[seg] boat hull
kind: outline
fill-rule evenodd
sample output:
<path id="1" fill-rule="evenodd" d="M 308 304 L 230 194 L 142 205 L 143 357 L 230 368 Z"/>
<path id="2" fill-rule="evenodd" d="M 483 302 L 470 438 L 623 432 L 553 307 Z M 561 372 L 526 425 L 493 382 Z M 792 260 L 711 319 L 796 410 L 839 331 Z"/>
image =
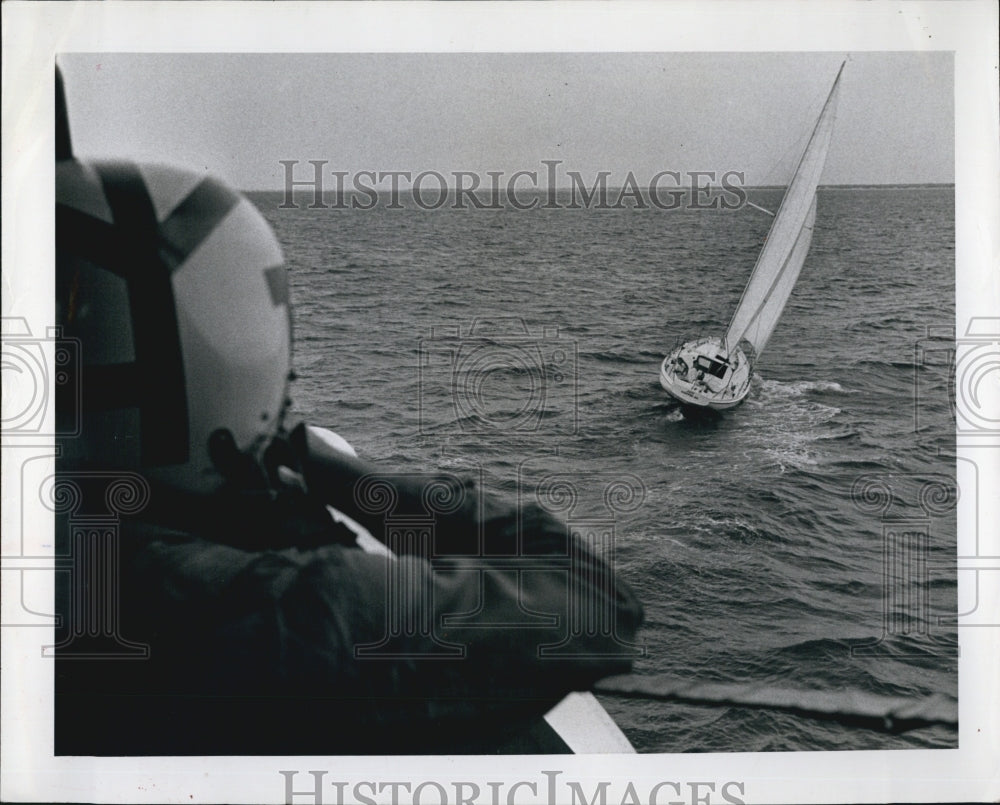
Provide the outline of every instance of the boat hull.
<path id="1" fill-rule="evenodd" d="M 750 362 L 740 347 L 728 355 L 720 338 L 701 338 L 684 343 L 664 358 L 660 368 L 660 382 L 665 391 L 680 403 L 685 414 L 727 411 L 743 403 L 749 391 L 752 372 Z"/>

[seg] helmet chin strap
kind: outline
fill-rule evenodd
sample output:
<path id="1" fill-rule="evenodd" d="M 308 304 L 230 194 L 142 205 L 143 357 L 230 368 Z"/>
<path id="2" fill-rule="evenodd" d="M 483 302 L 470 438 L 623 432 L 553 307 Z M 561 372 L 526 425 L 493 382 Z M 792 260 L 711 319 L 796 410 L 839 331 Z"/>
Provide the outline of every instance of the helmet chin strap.
<path id="1" fill-rule="evenodd" d="M 272 491 L 286 487 L 297 487 L 305 491 L 305 484 L 301 473 L 299 460 L 287 439 L 280 434 L 271 440 L 261 455 L 257 450 L 240 451 L 232 434 L 228 429 L 218 429 L 211 434 L 208 441 L 209 456 L 216 470 L 230 487 L 249 492 Z"/>
<path id="2" fill-rule="evenodd" d="M 214 466 L 227 483 L 246 490 L 263 490 L 269 488 L 268 477 L 264 470 L 252 454 L 239 450 L 231 432 L 227 429 L 217 429 L 208 438 L 208 449 L 210 458 Z"/>

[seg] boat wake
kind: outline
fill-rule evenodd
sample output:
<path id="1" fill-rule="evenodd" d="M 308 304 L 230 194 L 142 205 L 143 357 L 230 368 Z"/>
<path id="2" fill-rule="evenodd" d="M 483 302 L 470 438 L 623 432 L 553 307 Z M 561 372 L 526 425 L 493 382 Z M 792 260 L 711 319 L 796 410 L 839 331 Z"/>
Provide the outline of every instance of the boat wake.
<path id="1" fill-rule="evenodd" d="M 788 383 L 768 380 L 761 380 L 756 394 L 751 395 L 748 405 L 757 411 L 759 427 L 753 437 L 765 455 L 769 456 L 779 467 L 781 474 L 790 469 L 805 469 L 818 465 L 817 447 L 829 434 L 830 425 L 841 412 L 841 408 L 821 402 L 816 396 L 854 393 L 845 390 L 836 382 L 814 381 L 796 381 Z"/>
<path id="2" fill-rule="evenodd" d="M 685 419 L 681 407 L 678 405 L 667 410 L 664 416 L 664 421 L 670 423 L 677 423 L 685 421 Z"/>
<path id="3" fill-rule="evenodd" d="M 854 390 L 845 388 L 839 383 L 835 381 L 810 381 L 806 380 L 785 382 L 760 378 L 760 392 L 771 398 L 790 397 L 799 397 L 814 393 L 821 394 L 855 394 Z"/>

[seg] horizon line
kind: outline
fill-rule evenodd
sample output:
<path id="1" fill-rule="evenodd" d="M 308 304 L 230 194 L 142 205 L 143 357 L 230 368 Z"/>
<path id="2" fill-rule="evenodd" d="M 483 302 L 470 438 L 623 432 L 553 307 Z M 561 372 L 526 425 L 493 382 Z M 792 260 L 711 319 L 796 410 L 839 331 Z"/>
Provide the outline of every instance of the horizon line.
<path id="1" fill-rule="evenodd" d="M 841 183 L 825 183 L 818 185 L 818 189 L 917 187 L 955 187 L 955 181 L 945 181 L 895 182 L 873 183 L 845 182 Z M 726 188 L 721 185 L 708 185 L 697 188 L 688 185 L 669 189 L 687 192 L 697 189 L 705 191 L 733 192 L 733 188 Z M 741 190 L 785 190 L 787 185 L 738 185 Z M 287 188 L 261 187 L 248 188 L 240 187 L 241 192 L 261 192 L 288 193 Z M 546 186 L 545 187 L 522 188 L 517 191 L 526 195 L 549 193 L 551 189 Z M 490 188 L 461 188 L 463 192 L 486 195 L 490 195 Z M 570 192 L 581 189 L 572 185 L 568 186 L 559 185 L 554 188 L 555 192 Z M 342 195 L 367 195 L 367 191 L 344 189 Z M 625 185 L 607 185 L 606 192 L 619 191 L 626 189 Z M 393 191 L 389 189 L 370 188 L 379 195 L 392 195 Z M 413 195 L 413 189 L 400 188 L 394 192 L 400 195 Z M 293 194 L 300 193 L 307 194 L 315 192 L 306 187 L 291 190 Z M 443 189 L 450 193 L 460 189 L 450 185 Z M 650 192 L 651 186 L 637 188 L 641 192 Z M 439 192 L 436 187 L 433 191 L 429 189 L 423 192 Z M 665 188 L 659 188 L 660 192 L 666 192 Z M 336 194 L 331 188 L 330 193 Z"/>

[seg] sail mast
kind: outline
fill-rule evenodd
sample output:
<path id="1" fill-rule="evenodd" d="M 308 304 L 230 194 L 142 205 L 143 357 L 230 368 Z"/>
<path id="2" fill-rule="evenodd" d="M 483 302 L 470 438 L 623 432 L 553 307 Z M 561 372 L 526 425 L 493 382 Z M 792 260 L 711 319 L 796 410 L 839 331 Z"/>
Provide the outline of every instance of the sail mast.
<path id="1" fill-rule="evenodd" d="M 776 319 L 784 305 L 785 299 L 774 300 L 775 289 L 781 289 L 787 298 L 794 283 L 780 282 L 782 275 L 789 270 L 797 274 L 808 250 L 808 233 L 802 232 L 811 216 L 815 194 L 826 158 L 832 131 L 832 121 L 834 101 L 846 60 L 841 65 L 777 212 L 753 271 L 740 299 L 723 340 L 727 356 L 732 353 L 765 309 Z M 762 343 L 753 345 L 758 355 L 773 328 L 774 322 L 768 322 Z"/>

